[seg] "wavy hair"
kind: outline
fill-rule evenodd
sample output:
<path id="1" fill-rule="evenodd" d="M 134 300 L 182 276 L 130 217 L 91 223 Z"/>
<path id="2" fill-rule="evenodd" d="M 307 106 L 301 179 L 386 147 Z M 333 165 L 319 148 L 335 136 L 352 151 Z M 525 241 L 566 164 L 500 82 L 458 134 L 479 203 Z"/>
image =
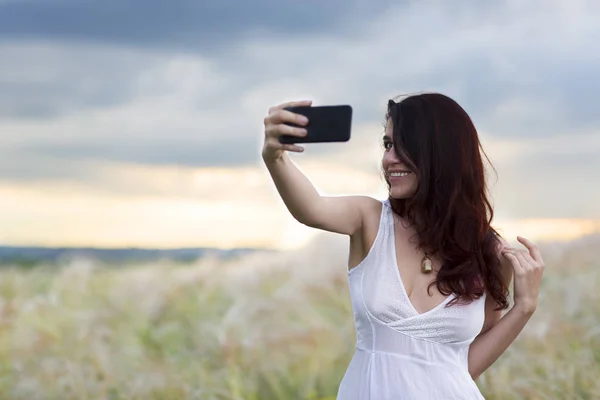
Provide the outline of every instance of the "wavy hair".
<path id="1" fill-rule="evenodd" d="M 457 102 L 446 96 L 435 92 L 409 96 L 398 102 L 389 99 L 385 122 L 391 120 L 393 127 L 393 143 L 396 154 L 418 177 L 418 187 L 413 197 L 404 199 L 389 198 L 393 211 L 406 220 L 415 228 L 418 248 L 442 260 L 442 266 L 435 280 L 427 289 L 435 285 L 443 295 L 457 294 L 449 305 L 459 301 L 468 303 L 480 297 L 487 291 L 495 300 L 501 309 L 508 308 L 508 288 L 501 279 L 500 262 L 496 254 L 499 234 L 491 225 L 494 213 L 488 195 L 483 158 L 494 168 L 482 147 L 475 126 L 466 111 Z M 391 186 L 388 177 L 383 173 L 389 190 Z"/>

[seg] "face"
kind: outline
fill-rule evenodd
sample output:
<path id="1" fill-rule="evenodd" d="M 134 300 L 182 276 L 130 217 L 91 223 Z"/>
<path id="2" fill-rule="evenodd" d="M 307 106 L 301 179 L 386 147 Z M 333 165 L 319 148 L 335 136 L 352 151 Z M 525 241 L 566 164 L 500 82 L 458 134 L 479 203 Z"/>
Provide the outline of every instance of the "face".
<path id="1" fill-rule="evenodd" d="M 416 192 L 418 185 L 418 180 L 416 174 L 404 163 L 399 159 L 394 150 L 393 139 L 393 128 L 392 121 L 388 120 L 386 127 L 386 132 L 383 138 L 384 153 L 383 154 L 382 165 L 385 172 L 386 176 L 390 183 L 390 194 L 392 198 L 401 199 L 411 198 Z"/>

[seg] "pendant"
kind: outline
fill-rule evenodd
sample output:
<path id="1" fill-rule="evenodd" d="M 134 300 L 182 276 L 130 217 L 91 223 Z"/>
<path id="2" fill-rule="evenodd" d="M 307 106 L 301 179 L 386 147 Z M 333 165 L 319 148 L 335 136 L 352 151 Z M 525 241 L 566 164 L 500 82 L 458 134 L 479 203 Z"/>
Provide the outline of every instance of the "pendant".
<path id="1" fill-rule="evenodd" d="M 432 272 L 433 268 L 432 267 L 432 262 L 430 258 L 427 255 L 423 257 L 421 264 L 421 269 L 423 273 L 428 273 Z"/>

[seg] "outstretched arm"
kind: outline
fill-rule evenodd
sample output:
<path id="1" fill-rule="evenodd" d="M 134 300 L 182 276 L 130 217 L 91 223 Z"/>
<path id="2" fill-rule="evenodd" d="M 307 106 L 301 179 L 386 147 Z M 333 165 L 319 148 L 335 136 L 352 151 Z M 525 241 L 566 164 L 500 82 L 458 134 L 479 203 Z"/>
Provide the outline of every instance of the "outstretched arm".
<path id="1" fill-rule="evenodd" d="M 504 277 L 509 282 L 514 271 L 514 306 L 501 318 L 501 311 L 493 310 L 495 303 L 490 297 L 486 305 L 486 323 L 483 331 L 471 344 L 468 357 L 469 371 L 474 380 L 478 377 L 498 359 L 517 337 L 529 320 L 537 307 L 539 290 L 544 268 L 544 264 L 540 252 L 534 244 L 525 238 L 518 237 L 519 242 L 526 246 L 527 251 L 509 247 L 504 247 L 501 251 L 504 260 L 501 265 L 505 272 Z"/>
<path id="2" fill-rule="evenodd" d="M 302 120 L 302 116 L 283 109 L 289 106 L 307 106 L 312 105 L 310 101 L 287 103 L 271 108 L 268 116 L 264 118 L 265 130 L 265 136 L 262 157 L 279 194 L 290 213 L 297 221 L 310 227 L 342 234 L 353 235 L 359 231 L 362 226 L 364 210 L 372 201 L 368 196 L 321 196 L 307 177 L 299 170 L 288 156 L 286 151 L 303 152 L 303 147 L 297 145 L 285 144 L 280 143 L 279 138 L 284 134 L 302 137 L 306 133 L 305 129 L 292 127 L 287 123 L 294 123 L 302 125 L 308 122 Z"/>

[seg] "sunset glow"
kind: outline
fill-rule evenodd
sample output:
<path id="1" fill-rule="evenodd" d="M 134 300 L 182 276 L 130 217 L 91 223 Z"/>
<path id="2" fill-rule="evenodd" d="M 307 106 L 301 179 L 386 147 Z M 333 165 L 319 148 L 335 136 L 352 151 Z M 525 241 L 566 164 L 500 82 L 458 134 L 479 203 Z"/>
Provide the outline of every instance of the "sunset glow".
<path id="1" fill-rule="evenodd" d="M 120 181 L 128 190 L 121 194 L 107 190 L 102 191 L 79 184 L 0 185 L 0 222 L 3 226 L 0 242 L 10 245 L 71 246 L 176 248 L 181 247 L 214 247 L 221 248 L 250 247 L 292 249 L 301 247 L 317 234 L 317 230 L 302 225 L 291 216 L 278 196 L 263 167 L 222 169 L 216 168 L 199 169 L 137 168 L 130 170 L 122 166 Z M 518 234 L 534 240 L 569 240 L 600 231 L 600 220 L 564 218 L 532 219 L 503 219 L 496 220 L 494 225 L 509 239 L 515 239 Z M 302 170 L 313 179 L 315 186 L 329 195 L 341 195 L 355 193 L 366 194 L 379 199 L 385 198 L 385 189 L 377 175 L 317 162 L 305 162 Z"/>

